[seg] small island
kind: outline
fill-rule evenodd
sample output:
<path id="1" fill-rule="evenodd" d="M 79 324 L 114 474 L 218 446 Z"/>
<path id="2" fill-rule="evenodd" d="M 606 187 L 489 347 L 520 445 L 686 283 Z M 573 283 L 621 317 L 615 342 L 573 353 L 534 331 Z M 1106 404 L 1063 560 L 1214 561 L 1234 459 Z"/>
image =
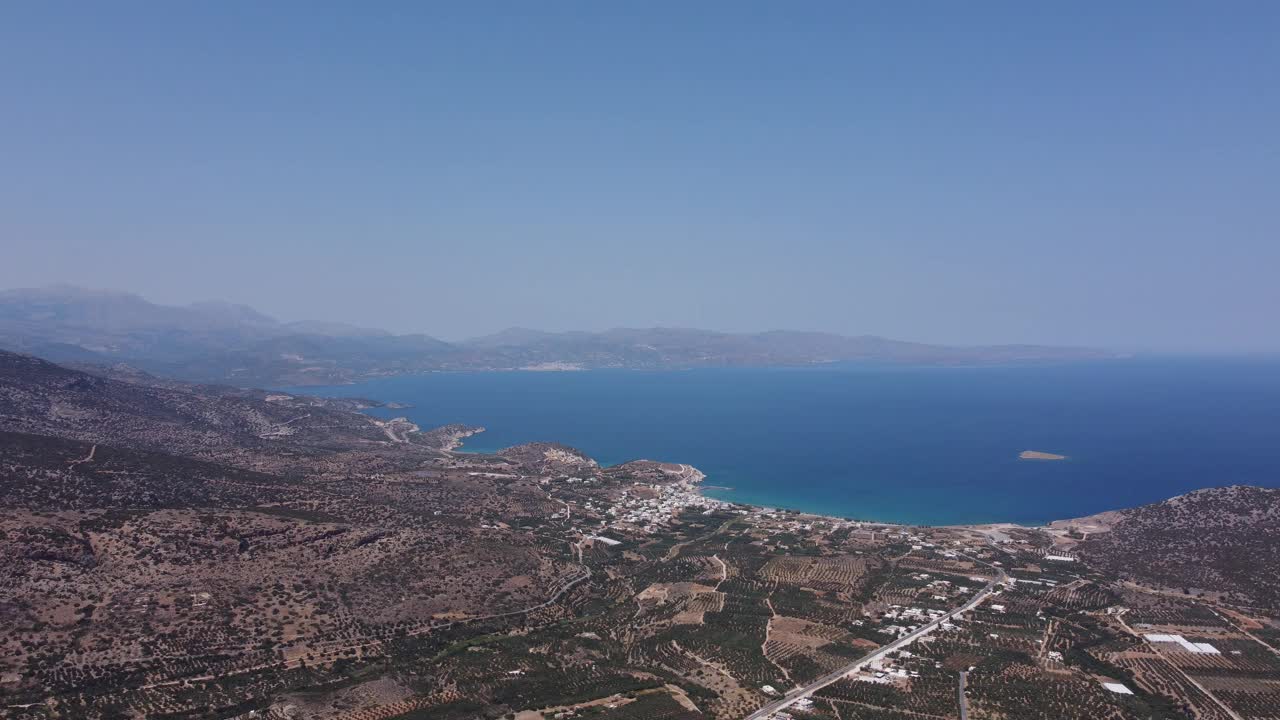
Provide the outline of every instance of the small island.
<path id="1" fill-rule="evenodd" d="M 1031 450 L 1027 450 L 1020 453 L 1019 459 L 1026 460 L 1062 460 L 1066 459 L 1066 455 L 1055 454 Z"/>

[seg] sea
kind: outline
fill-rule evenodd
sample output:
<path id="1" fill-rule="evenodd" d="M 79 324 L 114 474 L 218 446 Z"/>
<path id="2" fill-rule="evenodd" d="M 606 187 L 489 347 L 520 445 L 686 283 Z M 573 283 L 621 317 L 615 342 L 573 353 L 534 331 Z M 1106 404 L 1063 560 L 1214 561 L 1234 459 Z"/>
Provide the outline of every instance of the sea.
<path id="1" fill-rule="evenodd" d="M 424 428 L 450 423 L 481 425 L 487 431 L 468 440 L 462 451 L 487 452 L 530 441 L 552 441 L 574 446 L 607 465 L 641 458 L 693 464 L 707 475 L 705 494 L 724 500 L 873 521 L 936 525 L 1006 522 L 1036 524 L 1157 501 L 1198 488 L 1236 484 L 1280 486 L 1280 358 L 1131 358 L 1075 364 L 957 368 L 845 365 L 792 368 L 724 368 L 669 371 L 600 370 L 560 372 L 443 372 L 386 378 L 345 386 L 290 388 L 294 391 L 325 396 L 357 396 L 412 405 L 406 409 L 373 409 L 379 417 L 406 416 Z M 1066 460 L 1020 460 L 1024 449 L 1061 454 Z"/>

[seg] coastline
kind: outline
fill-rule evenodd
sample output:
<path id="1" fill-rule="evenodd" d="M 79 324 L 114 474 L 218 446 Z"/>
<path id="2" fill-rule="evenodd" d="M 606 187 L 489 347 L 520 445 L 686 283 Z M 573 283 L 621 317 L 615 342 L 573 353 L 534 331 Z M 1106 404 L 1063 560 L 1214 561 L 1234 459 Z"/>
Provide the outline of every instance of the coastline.
<path id="1" fill-rule="evenodd" d="M 661 466 L 664 472 L 678 476 L 680 482 L 687 482 L 696 494 L 723 503 L 761 513 L 790 513 L 798 517 L 841 522 L 853 522 L 882 528 L 931 528 L 964 530 L 981 533 L 995 542 L 1009 541 L 1006 530 L 1043 530 L 1057 537 L 1065 537 L 1065 527 L 1093 520 L 1111 519 L 1118 511 L 1110 510 L 1078 518 L 1058 518 L 1034 524 L 1003 521 L 940 524 L 892 521 L 852 515 L 839 515 L 803 509 L 783 503 L 757 503 L 715 497 L 706 491 L 721 491 L 734 492 L 735 487 L 723 485 L 704 485 L 707 474 L 690 464 L 648 460 L 640 458 L 602 467 L 622 465 L 632 462 L 653 462 Z M 369 418 L 378 426 L 386 431 L 396 428 L 402 431 L 400 442 L 407 441 L 407 435 L 434 436 L 437 450 L 449 454 L 494 455 L 502 450 L 462 450 L 466 440 L 486 431 L 485 427 L 456 424 L 442 426 L 423 431 L 406 418 L 380 419 L 367 414 L 367 410 L 355 411 Z M 1099 522 L 1088 528 L 1094 532 L 1104 532 L 1109 528 L 1105 522 Z M 1051 456 L 1051 460 L 1066 459 L 1066 456 Z M 394 432 L 388 432 L 389 437 L 396 441 Z M 389 402 L 382 407 L 394 407 Z"/>
<path id="2" fill-rule="evenodd" d="M 785 502 L 769 503 L 753 502 L 717 497 L 706 491 L 736 492 L 735 486 L 703 484 L 706 474 L 694 466 L 686 463 L 673 463 L 662 461 L 652 461 L 660 464 L 688 468 L 696 477 L 691 483 L 695 492 L 712 500 L 764 512 L 783 512 L 794 513 L 800 516 L 837 521 L 847 521 L 879 526 L 904 528 L 915 527 L 953 528 L 979 531 L 986 527 L 1049 528 L 1054 523 L 1063 522 L 1068 519 L 1057 518 L 1034 524 L 1018 523 L 996 520 L 985 522 L 939 524 L 878 519 L 866 516 L 842 515 L 815 511 L 791 505 Z M 482 427 L 470 432 L 460 433 L 452 438 L 453 442 L 445 451 L 455 454 L 489 455 L 499 453 L 504 448 L 492 449 L 466 450 L 464 441 L 484 431 Z M 643 457 L 609 464 L 600 463 L 601 467 L 612 467 L 645 460 Z"/>
<path id="3" fill-rule="evenodd" d="M 800 516 L 837 521 L 849 521 L 878 526 L 903 528 L 920 527 L 962 529 L 983 532 L 991 528 L 1052 529 L 1056 524 L 1070 522 L 1074 518 L 1055 518 L 1036 523 L 1023 523 L 1000 520 L 960 523 L 932 523 L 877 519 L 869 516 L 841 515 L 816 511 L 794 506 L 786 502 L 751 502 L 715 496 L 707 491 L 736 492 L 736 487 L 725 485 L 703 484 L 706 474 L 691 464 L 651 461 L 664 465 L 686 468 L 697 476 L 691 483 L 696 493 L 715 501 L 763 512 L 781 512 L 794 513 Z M 489 455 L 499 453 L 503 448 L 493 449 L 466 450 L 464 441 L 486 430 L 482 428 L 476 428 L 469 432 L 458 433 L 452 439 L 452 444 L 444 451 L 456 454 Z M 601 467 L 612 467 L 645 460 L 643 457 L 609 464 L 601 463 Z"/>
<path id="4" fill-rule="evenodd" d="M 1156 366 L 1150 383 L 1135 388 L 1131 371 L 998 371 L 978 380 L 940 370 L 926 378 L 893 374 L 706 372 L 694 380 L 677 373 L 432 372 L 406 379 L 330 389 L 298 387 L 291 392 L 342 397 L 367 397 L 413 405 L 415 409 L 372 408 L 366 413 L 382 418 L 405 414 L 424 429 L 456 420 L 490 427 L 484 435 L 446 444 L 449 451 L 482 454 L 534 440 L 558 441 L 579 447 L 609 467 L 637 457 L 685 459 L 709 474 L 700 492 L 720 501 L 881 522 L 941 526 L 1011 522 L 1033 527 L 1114 508 L 1144 505 L 1204 486 L 1211 473 L 1225 481 L 1275 487 L 1269 464 L 1275 450 L 1265 441 L 1278 427 L 1242 434 L 1236 422 L 1275 400 L 1267 392 L 1253 397 L 1223 422 L 1205 421 L 1200 395 L 1186 394 L 1183 373 L 1227 392 L 1260 383 L 1274 389 L 1280 366 L 1251 373 L 1224 373 L 1214 365 L 1187 369 Z M 1068 423 L 1056 414 L 1034 422 L 1061 400 L 1078 396 L 1088 424 Z M 1184 427 L 1186 442 L 1170 447 L 1160 432 L 1172 423 Z M 948 422 L 941 433 L 929 431 L 938 417 L 958 418 L 970 411 L 983 422 Z M 1018 459 L 1026 449 L 1068 456 L 1063 460 Z"/>
<path id="5" fill-rule="evenodd" d="M 717 485 L 704 485 L 699 481 L 707 476 L 689 464 L 684 466 L 693 470 L 699 477 L 694 482 L 694 489 L 697 494 L 718 502 L 766 513 L 793 513 L 799 517 L 845 522 L 853 522 L 876 526 L 904 528 L 913 527 L 964 527 L 959 525 L 949 526 L 940 526 L 917 523 L 907 523 L 879 520 L 862 517 L 844 516 L 818 512 L 777 504 L 765 504 L 718 498 L 705 492 L 707 490 L 733 491 L 734 487 Z"/>
<path id="6" fill-rule="evenodd" d="M 1061 523 L 1071 522 L 1075 518 L 1055 518 L 1037 522 L 1016 522 L 996 519 L 987 521 L 936 523 L 881 519 L 871 516 L 852 514 L 838 514 L 807 509 L 793 505 L 785 501 L 775 502 L 755 502 L 719 497 L 704 491 L 736 491 L 732 486 L 698 484 L 695 488 L 698 493 L 716 501 L 761 511 L 794 513 L 800 516 L 840 521 L 848 521 L 887 527 L 910 528 L 919 528 L 962 529 L 983 532 L 990 528 L 1006 528 L 1051 530 Z"/>
<path id="7" fill-rule="evenodd" d="M 481 427 L 476 427 L 472 428 L 460 429 L 450 431 L 446 434 L 446 438 L 440 449 L 447 453 L 460 452 L 459 448 L 463 446 L 466 439 L 485 432 L 485 428 Z"/>

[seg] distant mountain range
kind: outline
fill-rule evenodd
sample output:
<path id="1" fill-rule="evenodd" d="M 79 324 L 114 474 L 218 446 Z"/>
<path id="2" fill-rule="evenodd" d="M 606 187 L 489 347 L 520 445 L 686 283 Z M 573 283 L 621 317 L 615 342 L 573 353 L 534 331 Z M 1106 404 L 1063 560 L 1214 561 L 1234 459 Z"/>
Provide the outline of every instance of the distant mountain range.
<path id="1" fill-rule="evenodd" d="M 186 380 L 265 386 L 344 383 L 380 376 L 440 370 L 484 370 L 624 368 L 653 369 L 740 366 L 795 366 L 837 362 L 866 362 L 929 365 L 970 365 L 1072 361 L 1113 357 L 1109 353 L 1091 349 L 1020 345 L 956 347 L 898 341 L 879 337 L 790 331 L 738 334 L 689 329 L 659 328 L 554 333 L 516 328 L 454 344 L 420 334 L 397 335 L 381 330 L 324 322 L 281 322 L 241 304 L 199 303 L 181 307 L 157 305 L 133 294 L 58 286 L 0 292 L 0 347 L 63 362 L 109 365 L 123 363 L 152 373 Z"/>

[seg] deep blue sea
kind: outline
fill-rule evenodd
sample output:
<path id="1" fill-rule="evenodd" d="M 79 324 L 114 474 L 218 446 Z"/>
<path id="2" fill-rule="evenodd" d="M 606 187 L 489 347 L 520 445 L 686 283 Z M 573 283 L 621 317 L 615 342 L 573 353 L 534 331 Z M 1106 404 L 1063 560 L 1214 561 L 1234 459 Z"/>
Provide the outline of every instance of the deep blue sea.
<path id="1" fill-rule="evenodd" d="M 487 427 L 463 449 L 487 452 L 526 441 L 557 441 L 577 447 L 608 465 L 641 457 L 693 464 L 707 474 L 708 494 L 730 500 L 862 519 L 925 524 L 951 524 L 1002 521 L 1037 523 L 1155 501 L 1196 488 L 1239 483 L 1280 486 L 1280 360 L 1180 359 L 1129 359 L 1057 366 L 968 368 L 829 366 L 795 369 L 715 369 L 653 372 L 635 371 L 442 373 L 398 377 L 339 387 L 293 389 L 317 395 L 356 396 L 413 404 L 411 410 L 373 411 L 380 416 L 406 415 L 423 427 L 458 422 Z M 1066 461 L 1021 461 L 1017 453 L 1029 449 L 1068 455 Z"/>

